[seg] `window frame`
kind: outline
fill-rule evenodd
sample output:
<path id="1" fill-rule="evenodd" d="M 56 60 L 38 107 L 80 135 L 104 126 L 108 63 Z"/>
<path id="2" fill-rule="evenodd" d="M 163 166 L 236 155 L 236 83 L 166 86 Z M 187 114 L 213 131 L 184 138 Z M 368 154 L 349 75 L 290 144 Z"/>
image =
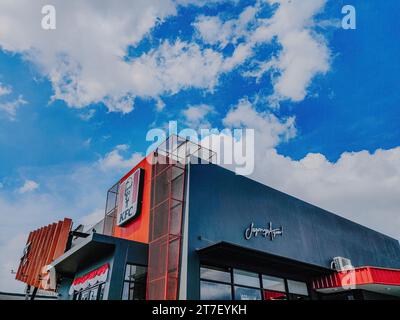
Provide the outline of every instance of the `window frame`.
<path id="1" fill-rule="evenodd" d="M 238 267 L 215 265 L 207 263 L 199 263 L 199 285 L 200 283 L 199 291 L 200 289 L 199 296 L 202 300 L 201 293 L 201 281 L 210 282 L 219 284 L 230 285 L 231 287 L 231 300 L 235 300 L 235 287 L 240 287 L 250 289 L 259 290 L 261 295 L 261 300 L 265 300 L 264 297 L 264 291 L 267 290 L 271 292 L 281 293 L 285 295 L 287 300 L 294 300 L 293 295 L 299 296 L 304 298 L 311 299 L 311 293 L 308 281 L 300 280 L 296 280 L 292 278 L 285 277 L 269 273 L 262 273 Z M 257 274 L 259 281 L 259 287 L 250 286 L 238 284 L 235 284 L 234 279 L 234 269 L 256 274 Z M 201 268 L 214 269 L 224 269 L 230 272 L 230 282 L 226 282 L 217 280 L 212 280 L 205 278 L 201 278 Z M 263 276 L 271 277 L 276 278 L 283 280 L 284 287 L 284 291 L 272 290 L 264 287 Z M 304 283 L 306 286 L 308 295 L 297 294 L 289 292 L 289 288 L 288 281 L 294 281 Z"/>
<path id="2" fill-rule="evenodd" d="M 143 283 L 137 280 L 127 280 L 126 278 L 128 266 L 130 271 L 132 266 L 144 268 L 146 269 L 145 276 L 144 286 L 145 288 L 145 294 L 144 298 L 139 300 L 146 300 L 147 282 L 148 270 L 148 266 L 140 264 L 126 262 L 123 277 L 123 282 L 121 296 L 121 300 L 124 301 L 134 301 L 134 299 L 130 299 L 131 284 L 135 285 L 139 283 L 141 284 Z M 124 299 L 125 285 L 128 285 L 128 299 Z"/>
<path id="3" fill-rule="evenodd" d="M 95 285 L 80 291 L 74 291 L 73 296 L 73 300 L 82 301 L 87 301 L 81 299 L 82 295 L 82 294 L 87 293 L 89 298 L 92 291 L 97 288 L 97 290 L 96 299 L 91 301 L 96 301 L 101 299 L 99 299 L 103 290 L 103 295 L 104 293 L 103 289 L 104 290 L 106 282 L 102 282 Z M 89 301 L 90 299 L 86 300 Z"/>

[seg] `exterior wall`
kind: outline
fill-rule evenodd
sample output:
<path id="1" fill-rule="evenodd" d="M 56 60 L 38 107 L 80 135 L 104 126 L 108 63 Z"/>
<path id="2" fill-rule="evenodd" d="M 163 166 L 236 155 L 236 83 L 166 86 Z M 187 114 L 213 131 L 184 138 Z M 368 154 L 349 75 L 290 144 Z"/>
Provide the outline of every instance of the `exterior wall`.
<path id="1" fill-rule="evenodd" d="M 199 261 L 196 250 L 208 246 L 214 242 L 226 241 L 268 253 L 323 267 L 329 267 L 333 257 L 340 256 L 350 258 L 354 266 L 373 266 L 391 268 L 400 268 L 400 246 L 398 241 L 389 237 L 273 189 L 249 179 L 214 165 L 191 165 L 190 170 L 188 249 L 188 279 L 187 286 L 189 299 L 197 299 L 199 292 Z M 284 231 L 283 236 L 277 236 L 273 242 L 260 236 L 247 240 L 243 237 L 245 230 L 253 221 L 256 226 L 265 228 L 271 220 L 274 229 L 283 226 Z"/>
<path id="2" fill-rule="evenodd" d="M 82 276 L 100 267 L 106 263 L 110 263 L 110 267 L 105 287 L 104 296 L 103 300 L 120 300 L 122 296 L 124 276 L 125 276 L 125 267 L 127 263 L 138 264 L 136 265 L 147 266 L 148 256 L 148 245 L 136 242 L 131 242 L 109 237 L 102 240 L 102 241 L 116 244 L 115 245 L 115 250 L 109 255 L 98 259 L 96 262 L 89 265 L 82 266 L 75 275 L 74 279 Z M 74 298 L 68 294 L 69 289 L 72 283 L 73 279 L 64 278 L 58 291 L 60 300 L 71 300 Z M 96 235 L 101 239 L 102 235 Z M 98 255 L 102 255 L 100 251 Z"/>
<path id="3" fill-rule="evenodd" d="M 121 300 L 122 295 L 124 278 L 125 274 L 125 267 L 127 263 L 137 264 L 138 265 L 147 266 L 148 256 L 148 247 L 144 245 L 140 246 L 140 243 L 136 243 L 132 246 L 128 243 L 125 242 L 118 245 L 115 251 L 114 255 L 111 275 L 110 280 L 110 288 L 107 296 L 106 296 L 108 300 Z"/>
<path id="4" fill-rule="evenodd" d="M 149 242 L 149 231 L 150 209 L 151 190 L 151 186 L 152 166 L 149 159 L 153 156 L 151 155 L 144 159 L 121 179 L 119 182 L 120 183 L 124 182 L 129 176 L 131 174 L 139 168 L 143 168 L 144 172 L 143 196 L 142 200 L 141 211 L 138 217 L 132 221 L 128 223 L 122 227 L 115 226 L 114 232 L 113 236 L 121 238 L 138 242 L 147 243 Z"/>

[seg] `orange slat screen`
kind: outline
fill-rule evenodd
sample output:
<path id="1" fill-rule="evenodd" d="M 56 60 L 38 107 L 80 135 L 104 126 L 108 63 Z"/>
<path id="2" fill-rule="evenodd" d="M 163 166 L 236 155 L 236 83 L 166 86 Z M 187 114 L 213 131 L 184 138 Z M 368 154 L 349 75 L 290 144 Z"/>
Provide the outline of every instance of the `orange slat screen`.
<path id="1" fill-rule="evenodd" d="M 42 289 L 41 278 L 43 267 L 48 265 L 64 253 L 67 245 L 68 238 L 72 225 L 72 220 L 67 218 L 63 220 L 49 225 L 30 232 L 18 270 L 16 275 L 16 279 L 37 288 Z"/>

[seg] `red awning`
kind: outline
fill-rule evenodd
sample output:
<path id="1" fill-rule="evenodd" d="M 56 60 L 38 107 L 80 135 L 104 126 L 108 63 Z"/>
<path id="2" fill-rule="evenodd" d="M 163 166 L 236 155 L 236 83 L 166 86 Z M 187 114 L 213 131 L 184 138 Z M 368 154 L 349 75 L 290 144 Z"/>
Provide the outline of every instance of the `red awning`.
<path id="1" fill-rule="evenodd" d="M 359 267 L 351 270 L 333 273 L 314 280 L 313 283 L 313 288 L 318 291 L 323 292 L 343 291 L 349 289 L 363 289 L 388 294 L 396 293 L 400 292 L 400 270 L 396 269 L 391 269 L 372 267 Z"/>
<path id="2" fill-rule="evenodd" d="M 103 266 L 88 273 L 83 276 L 79 277 L 74 280 L 72 285 L 70 289 L 70 294 L 71 294 L 75 291 L 79 291 L 87 288 L 96 284 L 97 283 L 104 282 L 106 281 L 109 268 L 109 264 L 107 263 L 103 265 Z"/>

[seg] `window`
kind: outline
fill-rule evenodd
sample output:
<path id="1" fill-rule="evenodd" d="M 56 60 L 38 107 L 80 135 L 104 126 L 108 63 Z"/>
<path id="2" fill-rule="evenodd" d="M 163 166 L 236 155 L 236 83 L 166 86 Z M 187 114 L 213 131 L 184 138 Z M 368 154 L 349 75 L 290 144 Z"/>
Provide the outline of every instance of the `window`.
<path id="1" fill-rule="evenodd" d="M 234 269 L 227 267 L 223 268 L 211 266 L 201 266 L 200 271 L 200 298 L 203 300 L 284 300 L 310 300 L 307 284 L 305 282 L 290 280 L 274 276 L 256 273 L 245 270 L 238 269 Z"/>
<path id="2" fill-rule="evenodd" d="M 200 267 L 200 276 L 201 280 L 200 285 L 200 296 L 202 300 L 232 300 L 231 272 L 229 268 L 221 268 L 205 266 Z"/>
<path id="3" fill-rule="evenodd" d="M 234 272 L 234 282 L 236 285 L 240 285 L 252 287 L 260 288 L 260 282 L 259 275 L 256 273 L 235 269 Z"/>
<path id="4" fill-rule="evenodd" d="M 235 300 L 261 300 L 261 291 L 258 289 L 235 286 Z"/>
<path id="5" fill-rule="evenodd" d="M 228 283 L 231 283 L 231 275 L 229 269 L 218 268 L 212 267 L 201 267 L 200 272 L 200 278 L 203 279 L 211 280 L 216 281 Z"/>
<path id="6" fill-rule="evenodd" d="M 230 284 L 226 284 L 207 281 L 202 280 L 200 283 L 200 294 L 201 300 L 232 300 L 232 295 L 231 286 Z"/>
<path id="7" fill-rule="evenodd" d="M 287 294 L 284 292 L 280 292 L 268 290 L 263 289 L 263 296 L 264 300 L 287 300 Z"/>
<path id="8" fill-rule="evenodd" d="M 147 267 L 140 266 L 129 264 L 126 265 L 124 283 L 122 296 L 122 300 L 145 300 L 146 296 L 146 287 L 147 271 Z"/>
<path id="9" fill-rule="evenodd" d="M 84 291 L 76 292 L 74 296 L 74 300 L 102 300 L 103 298 L 105 284 L 103 283 L 101 284 L 100 284 L 85 290 Z"/>
<path id="10" fill-rule="evenodd" d="M 306 283 L 292 280 L 288 280 L 288 289 L 289 293 L 306 296 L 308 296 L 308 292 L 307 285 Z"/>
<path id="11" fill-rule="evenodd" d="M 285 283 L 284 279 L 276 277 L 264 275 L 262 276 L 263 288 L 266 289 L 279 292 L 284 292 L 286 291 L 285 287 Z"/>
<path id="12" fill-rule="evenodd" d="M 262 277 L 263 290 L 263 294 L 264 300 L 287 300 L 286 290 L 285 283 L 285 279 L 276 277 L 264 275 Z"/>

